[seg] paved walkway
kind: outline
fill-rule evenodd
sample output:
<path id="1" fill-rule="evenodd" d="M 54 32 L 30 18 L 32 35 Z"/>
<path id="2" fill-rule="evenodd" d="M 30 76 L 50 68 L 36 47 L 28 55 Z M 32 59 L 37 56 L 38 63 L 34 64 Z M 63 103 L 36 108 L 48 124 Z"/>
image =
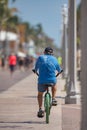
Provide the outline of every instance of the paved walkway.
<path id="1" fill-rule="evenodd" d="M 76 105 L 73 104 L 69 105 L 62 105 L 62 130 L 80 130 L 81 118 L 81 106 L 80 105 Z"/>
<path id="2" fill-rule="evenodd" d="M 53 106 L 51 110 L 50 120 L 50 124 L 46 124 L 45 121 L 45 117 L 43 118 L 37 118 L 36 114 L 37 114 L 38 107 L 37 100 L 37 86 L 36 88 L 37 82 L 37 76 L 34 74 L 30 74 L 28 77 L 14 85 L 6 91 L 2 92 L 0 95 L 0 130 L 37 130 L 41 130 L 39 129 L 46 130 L 66 130 L 67 126 L 70 126 L 70 123 L 68 122 L 66 124 L 66 119 L 69 121 L 70 116 L 68 117 L 67 118 L 62 114 L 66 115 L 69 111 L 69 109 L 68 108 L 68 112 L 64 110 L 67 110 L 63 107 L 69 107 L 64 105 L 64 98 L 66 95 L 65 91 L 64 90 L 63 92 L 64 88 L 65 81 L 58 77 L 58 84 L 57 99 L 59 103 L 57 107 Z M 76 130 L 74 129 L 67 129 L 68 130 Z M 76 107 L 75 105 L 74 107 Z M 73 126 L 73 123 L 72 124 Z M 79 126 L 79 123 L 78 124 Z"/>
<path id="3" fill-rule="evenodd" d="M 24 71 L 18 70 L 20 69 L 15 70 L 15 71 L 11 77 L 11 75 L 9 69 L 5 69 L 5 70 L 0 69 L 0 92 L 4 91 L 13 85 L 21 80 L 26 77 L 31 73 L 31 69 L 29 69 Z"/>

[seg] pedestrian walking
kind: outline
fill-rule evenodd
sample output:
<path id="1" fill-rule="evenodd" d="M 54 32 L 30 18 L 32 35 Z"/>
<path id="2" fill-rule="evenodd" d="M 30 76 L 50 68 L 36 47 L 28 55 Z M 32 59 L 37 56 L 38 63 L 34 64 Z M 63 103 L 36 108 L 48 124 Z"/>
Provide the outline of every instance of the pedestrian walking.
<path id="1" fill-rule="evenodd" d="M 13 53 L 12 52 L 8 59 L 9 61 L 9 66 L 11 74 L 12 75 L 15 69 L 17 61 L 16 55 Z"/>
<path id="2" fill-rule="evenodd" d="M 1 66 L 4 71 L 5 68 L 5 55 L 3 53 L 1 56 Z"/>

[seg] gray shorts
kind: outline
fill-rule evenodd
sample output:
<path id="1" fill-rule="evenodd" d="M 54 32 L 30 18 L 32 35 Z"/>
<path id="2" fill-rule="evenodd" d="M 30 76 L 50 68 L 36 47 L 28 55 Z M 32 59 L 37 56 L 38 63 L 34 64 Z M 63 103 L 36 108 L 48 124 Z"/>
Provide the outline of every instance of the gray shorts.
<path id="1" fill-rule="evenodd" d="M 47 88 L 48 87 L 44 84 L 38 84 L 38 91 L 41 92 L 45 92 Z M 56 84 L 54 83 L 52 87 Z"/>

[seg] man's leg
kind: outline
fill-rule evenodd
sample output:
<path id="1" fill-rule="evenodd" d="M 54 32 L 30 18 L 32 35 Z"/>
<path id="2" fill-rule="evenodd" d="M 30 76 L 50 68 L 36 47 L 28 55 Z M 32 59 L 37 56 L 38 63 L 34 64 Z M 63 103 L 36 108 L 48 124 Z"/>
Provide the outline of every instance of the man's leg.
<path id="1" fill-rule="evenodd" d="M 57 85 L 55 84 L 52 88 L 52 98 L 55 98 L 57 89 Z"/>
<path id="2" fill-rule="evenodd" d="M 52 88 L 52 105 L 56 106 L 57 104 L 57 102 L 55 98 L 56 97 L 57 85 L 55 84 Z"/>
<path id="3" fill-rule="evenodd" d="M 43 92 L 38 92 L 38 96 L 37 97 L 38 101 L 39 109 L 42 108 L 43 95 Z"/>
<path id="4" fill-rule="evenodd" d="M 38 101 L 39 109 L 37 116 L 39 117 L 43 117 L 44 115 L 44 111 L 42 109 L 43 95 L 43 92 L 38 92 L 38 96 L 37 97 Z"/>

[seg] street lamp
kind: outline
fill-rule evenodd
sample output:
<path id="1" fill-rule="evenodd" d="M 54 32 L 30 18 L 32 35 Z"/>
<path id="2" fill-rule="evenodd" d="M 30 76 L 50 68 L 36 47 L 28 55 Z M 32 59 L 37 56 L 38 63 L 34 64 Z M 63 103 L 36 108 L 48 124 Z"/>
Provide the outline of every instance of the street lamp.
<path id="1" fill-rule="evenodd" d="M 69 10 L 68 25 L 68 42 L 69 50 L 68 48 L 69 54 L 69 74 L 68 72 L 69 78 L 69 83 L 67 87 L 67 95 L 65 99 L 65 103 L 78 103 L 79 99 L 78 101 L 79 97 L 78 99 L 76 94 L 79 92 L 79 91 L 77 87 L 77 68 L 76 64 L 77 66 L 76 57 L 76 52 L 77 48 L 76 39 L 77 35 L 76 37 L 77 33 L 76 26 L 76 0 L 73 0 L 69 1 L 71 0 L 68 1 L 69 5 L 69 9 L 67 10 Z"/>
<path id="2" fill-rule="evenodd" d="M 63 47 L 64 51 L 64 55 L 63 53 L 64 57 L 63 55 L 64 60 L 63 58 L 64 64 L 64 74 L 65 78 L 67 78 L 68 72 L 68 49 L 67 36 L 67 23 L 68 19 L 67 21 L 68 17 L 68 11 L 67 6 L 65 3 L 62 7 L 62 11 L 63 21 L 63 26 L 64 34 L 63 32 L 64 37 L 63 35 L 64 41 L 63 39 L 64 43 L 63 42 L 64 46 L 64 49 Z"/>

